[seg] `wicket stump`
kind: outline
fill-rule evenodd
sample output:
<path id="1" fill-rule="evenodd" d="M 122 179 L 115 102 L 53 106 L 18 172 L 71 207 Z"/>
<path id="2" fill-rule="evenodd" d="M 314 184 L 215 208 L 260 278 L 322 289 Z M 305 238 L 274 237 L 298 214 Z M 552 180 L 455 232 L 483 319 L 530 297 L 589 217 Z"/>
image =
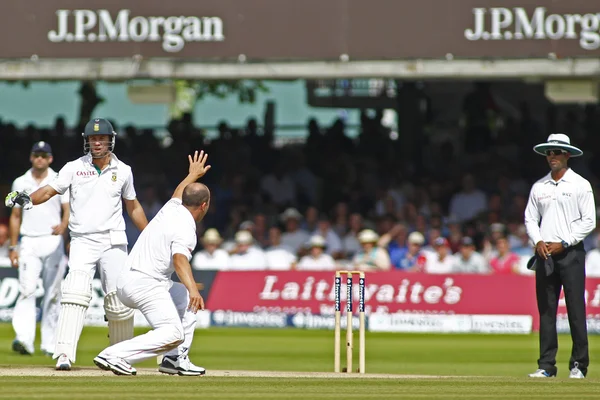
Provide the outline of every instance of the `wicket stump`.
<path id="1" fill-rule="evenodd" d="M 353 342 L 353 328 L 352 324 L 353 308 L 352 299 L 353 279 L 353 275 L 359 275 L 359 366 L 358 373 L 365 374 L 365 274 L 361 271 L 337 271 L 335 274 L 335 315 L 334 362 L 334 372 L 340 372 L 341 356 L 340 352 L 341 340 L 341 276 L 346 274 L 346 291 L 347 295 L 346 304 L 346 315 L 347 319 L 346 338 L 346 372 L 352 372 Z"/>

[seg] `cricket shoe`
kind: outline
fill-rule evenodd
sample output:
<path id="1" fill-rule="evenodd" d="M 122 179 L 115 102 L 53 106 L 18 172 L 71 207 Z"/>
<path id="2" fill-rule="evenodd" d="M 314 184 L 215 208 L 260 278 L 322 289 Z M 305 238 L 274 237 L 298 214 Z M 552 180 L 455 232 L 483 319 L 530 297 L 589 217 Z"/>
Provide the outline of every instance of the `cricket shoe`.
<path id="1" fill-rule="evenodd" d="M 108 358 L 96 356 L 93 361 L 99 368 L 103 370 L 110 371 L 117 375 L 136 375 L 137 373 L 136 369 L 131 366 L 128 362 L 121 358 Z"/>
<path id="2" fill-rule="evenodd" d="M 33 351 L 28 350 L 25 345 L 21 342 L 15 339 L 12 344 L 12 350 L 21 354 L 22 355 L 32 355 Z"/>
<path id="3" fill-rule="evenodd" d="M 60 354 L 60 355 L 57 360 L 56 368 L 54 369 L 59 370 L 63 370 L 67 371 L 71 370 L 71 363 L 68 357 L 64 354 Z"/>
<path id="4" fill-rule="evenodd" d="M 579 368 L 578 369 L 579 363 L 575 361 L 574 366 L 570 371 L 569 378 L 578 379 L 583 379 L 586 377 L 585 376 Z"/>
<path id="5" fill-rule="evenodd" d="M 555 374 L 553 375 L 542 369 L 538 369 L 533 373 L 527 375 L 531 378 L 549 378 L 557 376 Z"/>
<path id="6" fill-rule="evenodd" d="M 190 361 L 188 356 L 173 357 L 169 356 L 164 356 L 162 361 L 158 369 L 160 372 L 173 375 L 177 374 L 181 376 L 196 376 L 205 375 L 206 372 L 204 368 L 195 365 Z"/>

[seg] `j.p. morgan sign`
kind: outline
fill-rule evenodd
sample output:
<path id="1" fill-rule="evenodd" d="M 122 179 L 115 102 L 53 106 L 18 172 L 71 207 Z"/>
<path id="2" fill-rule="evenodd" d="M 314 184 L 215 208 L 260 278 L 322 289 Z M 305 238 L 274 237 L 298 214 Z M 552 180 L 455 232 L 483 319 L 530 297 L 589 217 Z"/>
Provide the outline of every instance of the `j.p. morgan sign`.
<path id="1" fill-rule="evenodd" d="M 176 16 L 133 16 L 130 10 L 126 9 L 119 10 L 114 16 L 107 10 L 88 10 L 84 9 L 72 10 L 62 9 L 56 11 L 57 21 L 55 29 L 48 32 L 48 40 L 55 43 L 66 42 L 104 42 L 109 41 L 130 42 L 160 42 L 164 51 L 174 53 L 181 51 L 187 42 L 202 42 L 221 41 L 225 39 L 222 19 L 218 17 Z"/>
<path id="2" fill-rule="evenodd" d="M 494 7 L 489 9 L 483 8 L 473 8 L 474 19 L 473 27 L 465 30 L 464 34 L 466 39 L 473 41 L 482 40 L 521 40 L 525 39 L 544 40 L 549 39 L 553 40 L 572 39 L 578 40 L 581 47 L 586 50 L 596 50 L 600 48 L 600 13 L 589 13 L 585 14 L 569 13 L 562 14 L 554 13 L 549 13 L 545 7 L 536 7 L 532 13 L 528 13 L 526 9 L 519 7 L 512 8 Z"/>

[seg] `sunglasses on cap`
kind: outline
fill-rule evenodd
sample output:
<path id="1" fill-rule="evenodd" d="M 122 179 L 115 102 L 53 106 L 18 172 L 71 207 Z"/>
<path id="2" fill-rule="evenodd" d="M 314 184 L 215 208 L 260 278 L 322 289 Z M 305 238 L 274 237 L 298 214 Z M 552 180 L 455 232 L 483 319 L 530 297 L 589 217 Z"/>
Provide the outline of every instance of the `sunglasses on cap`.
<path id="1" fill-rule="evenodd" d="M 50 154 L 43 152 L 35 152 L 31 154 L 34 159 L 40 157 L 45 159 L 50 157 Z"/>
<path id="2" fill-rule="evenodd" d="M 551 150 L 546 150 L 545 153 L 548 156 L 555 156 L 566 155 L 567 153 L 567 152 L 561 149 L 549 149 Z"/>

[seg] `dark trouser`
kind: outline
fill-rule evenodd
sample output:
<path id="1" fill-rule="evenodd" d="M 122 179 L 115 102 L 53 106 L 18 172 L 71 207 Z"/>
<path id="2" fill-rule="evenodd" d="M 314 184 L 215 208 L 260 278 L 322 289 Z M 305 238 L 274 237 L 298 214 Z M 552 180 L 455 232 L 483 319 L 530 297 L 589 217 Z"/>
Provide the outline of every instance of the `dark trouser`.
<path id="1" fill-rule="evenodd" d="M 573 345 L 568 369 L 574 368 L 574 363 L 578 362 L 578 368 L 586 375 L 589 362 L 588 340 L 587 333 L 585 295 L 585 252 L 582 242 L 557 256 L 553 256 L 554 266 L 554 272 L 547 277 L 543 264 L 543 260 L 538 260 L 536 271 L 536 290 L 538 309 L 540 316 L 540 331 L 539 335 L 540 349 L 540 357 L 538 361 L 539 368 L 545 370 L 551 374 L 556 374 L 556 356 L 558 348 L 557 327 L 557 311 L 561 286 L 564 290 L 570 328 Z"/>

